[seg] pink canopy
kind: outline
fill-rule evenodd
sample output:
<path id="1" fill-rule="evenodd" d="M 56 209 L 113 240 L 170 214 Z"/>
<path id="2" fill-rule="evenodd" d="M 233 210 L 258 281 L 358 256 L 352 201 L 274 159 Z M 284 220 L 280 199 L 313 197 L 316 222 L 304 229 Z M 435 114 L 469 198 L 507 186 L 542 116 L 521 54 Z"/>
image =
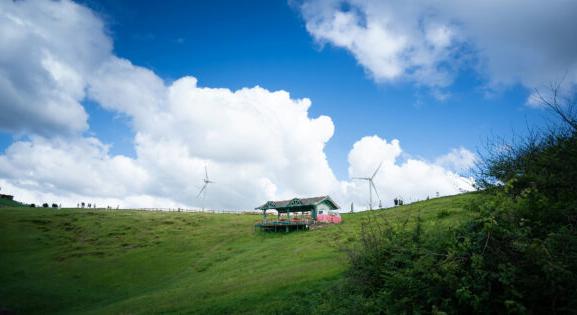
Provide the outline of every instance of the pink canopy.
<path id="1" fill-rule="evenodd" d="M 333 223 L 337 224 L 341 223 L 342 219 L 339 213 L 331 213 L 327 214 L 323 213 L 324 214 L 318 214 L 317 217 L 317 221 L 320 222 L 329 223 Z"/>

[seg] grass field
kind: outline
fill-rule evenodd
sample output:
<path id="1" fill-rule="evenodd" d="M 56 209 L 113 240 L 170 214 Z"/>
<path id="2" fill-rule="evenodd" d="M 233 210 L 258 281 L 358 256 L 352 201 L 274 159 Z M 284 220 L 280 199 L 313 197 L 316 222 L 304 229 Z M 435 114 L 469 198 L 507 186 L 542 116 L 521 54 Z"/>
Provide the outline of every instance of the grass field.
<path id="1" fill-rule="evenodd" d="M 479 197 L 476 193 L 425 201 L 391 209 L 343 215 L 344 223 L 304 232 L 281 234 L 254 232 L 253 225 L 260 218 L 255 215 L 241 215 L 115 210 L 46 209 L 38 208 L 0 208 L 0 310 L 18 313 L 84 313 L 107 314 L 177 313 L 283 313 L 309 309 L 315 301 L 311 296 L 319 290 L 327 290 L 341 278 L 347 267 L 346 257 L 340 248 L 354 244 L 362 221 L 371 216 L 382 215 L 394 222 L 413 221 L 418 214 L 422 219 L 426 228 L 446 229 L 464 222 L 473 215 L 465 210 L 467 204 Z"/>

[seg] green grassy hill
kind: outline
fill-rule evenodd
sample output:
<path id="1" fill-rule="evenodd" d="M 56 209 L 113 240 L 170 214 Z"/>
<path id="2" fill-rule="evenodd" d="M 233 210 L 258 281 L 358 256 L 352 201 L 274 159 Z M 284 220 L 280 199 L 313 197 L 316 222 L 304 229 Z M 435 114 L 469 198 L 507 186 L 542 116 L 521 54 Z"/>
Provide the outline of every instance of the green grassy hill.
<path id="1" fill-rule="evenodd" d="M 239 215 L 129 211 L 101 211 L 72 209 L 0 208 L 0 310 L 22 313 L 170 313 L 265 313 L 289 311 L 306 311 L 315 303 L 314 294 L 320 290 L 327 290 L 341 278 L 348 265 L 342 247 L 354 244 L 362 221 L 372 216 L 384 216 L 394 222 L 412 222 L 417 215 L 422 217 L 425 228 L 446 229 L 464 222 L 473 215 L 465 210 L 466 205 L 480 196 L 475 193 L 435 199 L 395 208 L 355 214 L 344 214 L 344 224 L 327 226 L 310 231 L 285 234 L 257 233 L 252 227 L 259 217 L 255 215 Z"/>
<path id="2" fill-rule="evenodd" d="M 0 208 L 5 207 L 20 207 L 27 206 L 17 201 L 6 199 L 0 198 Z"/>

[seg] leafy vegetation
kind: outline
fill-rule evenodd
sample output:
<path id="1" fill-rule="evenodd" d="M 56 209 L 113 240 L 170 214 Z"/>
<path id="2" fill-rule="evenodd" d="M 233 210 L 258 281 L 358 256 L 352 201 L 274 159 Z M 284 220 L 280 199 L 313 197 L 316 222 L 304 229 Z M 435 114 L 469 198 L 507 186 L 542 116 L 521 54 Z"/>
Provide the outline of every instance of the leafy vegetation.
<path id="1" fill-rule="evenodd" d="M 440 198 L 385 210 L 343 215 L 344 223 L 338 226 L 332 225 L 306 232 L 280 234 L 255 232 L 252 225 L 261 217 L 253 215 L 240 215 L 76 209 L 22 208 L 0 208 L 0 309 L 20 313 L 132 313 L 300 313 L 323 312 L 327 306 L 322 301 L 336 294 L 347 265 L 346 255 L 341 248 L 357 243 L 362 221 L 383 218 L 409 226 L 415 223 L 419 214 L 423 225 L 429 229 L 444 230 L 470 220 L 470 213 L 463 208 L 479 195 L 467 194 L 452 197 Z"/>
<path id="2" fill-rule="evenodd" d="M 453 229 L 438 230 L 427 228 L 421 218 L 413 225 L 396 226 L 387 218 L 380 220 L 367 220 L 363 223 L 359 245 L 349 249 L 350 266 L 346 279 L 339 289 L 340 294 L 327 301 L 322 308 L 336 312 L 375 313 L 513 313 L 526 314 L 577 313 L 577 185 L 577 125 L 566 122 L 575 122 L 571 115 L 563 115 L 564 125 L 532 136 L 514 145 L 499 144 L 484 158 L 478 183 L 486 190 L 468 205 L 467 210 L 475 214 L 472 220 Z M 447 215 L 442 211 L 437 213 L 438 220 Z M 553 107 L 555 112 L 561 111 L 560 107 Z"/>

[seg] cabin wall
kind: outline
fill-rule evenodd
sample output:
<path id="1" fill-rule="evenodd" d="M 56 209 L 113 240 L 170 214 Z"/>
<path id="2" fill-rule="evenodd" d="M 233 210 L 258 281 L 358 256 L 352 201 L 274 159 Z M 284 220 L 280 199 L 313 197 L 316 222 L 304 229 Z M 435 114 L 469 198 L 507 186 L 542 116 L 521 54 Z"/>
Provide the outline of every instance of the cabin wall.
<path id="1" fill-rule="evenodd" d="M 316 206 L 317 213 L 320 213 L 318 212 L 323 211 L 323 213 L 328 213 L 329 210 L 331 210 L 331 207 L 325 203 L 324 202 Z"/>
<path id="2" fill-rule="evenodd" d="M 313 212 L 313 219 L 316 220 L 317 220 L 318 216 L 322 211 L 323 214 L 327 214 L 329 210 L 333 209 L 327 203 L 323 202 L 317 205 L 316 205 L 315 209 Z"/>

